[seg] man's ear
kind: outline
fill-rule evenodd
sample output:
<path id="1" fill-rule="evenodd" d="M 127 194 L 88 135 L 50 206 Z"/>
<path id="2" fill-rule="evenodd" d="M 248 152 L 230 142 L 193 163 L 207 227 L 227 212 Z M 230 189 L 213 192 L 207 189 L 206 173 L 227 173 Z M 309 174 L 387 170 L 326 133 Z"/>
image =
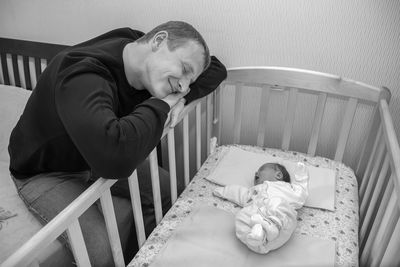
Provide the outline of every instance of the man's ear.
<path id="1" fill-rule="evenodd" d="M 164 31 L 159 31 L 161 32 L 157 32 L 153 37 L 152 42 L 152 50 L 154 51 L 158 50 L 158 49 L 164 41 L 166 41 L 168 36 L 168 32 Z"/>

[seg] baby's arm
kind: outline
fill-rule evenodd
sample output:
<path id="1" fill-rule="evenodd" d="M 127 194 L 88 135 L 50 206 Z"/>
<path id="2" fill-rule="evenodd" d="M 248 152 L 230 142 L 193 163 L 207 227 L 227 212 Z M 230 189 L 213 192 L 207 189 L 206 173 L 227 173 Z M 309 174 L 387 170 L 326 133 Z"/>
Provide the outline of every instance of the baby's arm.
<path id="1" fill-rule="evenodd" d="M 300 162 L 298 162 L 294 177 L 294 178 L 291 182 L 294 194 L 291 202 L 294 204 L 295 209 L 298 209 L 302 207 L 306 201 L 309 192 L 308 188 L 309 184 L 309 173 L 307 168 L 304 163 Z"/>
<path id="2" fill-rule="evenodd" d="M 214 195 L 221 198 L 228 200 L 243 207 L 244 206 L 251 200 L 251 192 L 254 190 L 248 190 L 250 189 L 243 186 L 237 185 L 228 185 L 228 186 L 216 188 L 213 192 Z"/>

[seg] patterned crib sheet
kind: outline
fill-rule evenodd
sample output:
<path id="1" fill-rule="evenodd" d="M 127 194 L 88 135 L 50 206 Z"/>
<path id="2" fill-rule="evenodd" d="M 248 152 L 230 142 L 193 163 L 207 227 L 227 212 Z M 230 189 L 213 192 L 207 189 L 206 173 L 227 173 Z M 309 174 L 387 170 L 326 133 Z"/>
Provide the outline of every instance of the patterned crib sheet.
<path id="1" fill-rule="evenodd" d="M 359 219 L 358 190 L 357 181 L 353 171 L 342 163 L 321 157 L 312 157 L 296 152 L 285 152 L 280 150 L 240 145 L 235 145 L 245 150 L 258 153 L 264 153 L 290 160 L 302 161 L 307 165 L 329 168 L 338 171 L 336 182 L 335 207 L 335 212 L 320 209 L 305 207 L 298 210 L 298 225 L 294 234 L 303 235 L 336 241 L 336 251 L 335 266 L 358 266 L 358 229 Z M 212 196 L 212 192 L 218 186 L 205 179 L 217 165 L 219 161 L 228 150 L 230 146 L 220 146 L 207 159 L 187 187 L 151 234 L 142 247 L 128 266 L 148 266 L 185 217 L 189 215 L 194 206 L 199 203 L 220 208 L 235 214 L 241 208 L 237 205 Z"/>

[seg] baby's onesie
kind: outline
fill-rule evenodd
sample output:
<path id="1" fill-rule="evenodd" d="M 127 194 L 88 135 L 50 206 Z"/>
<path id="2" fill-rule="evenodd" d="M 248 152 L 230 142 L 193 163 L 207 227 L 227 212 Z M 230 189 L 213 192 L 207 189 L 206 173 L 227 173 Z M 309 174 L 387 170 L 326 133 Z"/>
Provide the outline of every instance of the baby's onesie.
<path id="1" fill-rule="evenodd" d="M 214 195 L 231 201 L 243 207 L 237 214 L 235 220 L 236 236 L 253 251 L 264 254 L 281 246 L 290 238 L 297 225 L 297 210 L 303 206 L 308 196 L 308 183 L 309 177 L 307 172 L 303 163 L 298 163 L 300 164 L 290 183 L 279 181 L 265 181 L 264 183 L 248 188 L 237 185 L 230 185 L 215 189 Z"/>

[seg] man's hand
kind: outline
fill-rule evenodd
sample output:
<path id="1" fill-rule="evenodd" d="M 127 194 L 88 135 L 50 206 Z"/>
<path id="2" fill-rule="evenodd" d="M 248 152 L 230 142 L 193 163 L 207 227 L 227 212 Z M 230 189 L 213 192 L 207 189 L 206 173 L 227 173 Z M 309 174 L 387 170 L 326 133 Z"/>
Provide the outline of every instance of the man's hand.
<path id="1" fill-rule="evenodd" d="M 161 99 L 169 105 L 171 109 L 188 93 L 186 92 L 184 93 L 173 93 L 168 95 L 162 99 Z"/>
<path id="2" fill-rule="evenodd" d="M 178 118 L 180 113 L 181 113 L 184 108 L 184 105 L 186 101 L 183 97 L 191 90 L 188 90 L 188 91 L 184 93 L 172 94 L 169 95 L 162 99 L 162 100 L 166 102 L 170 107 L 171 108 L 166 121 L 165 126 L 169 124 L 170 129 L 171 128 L 175 127 L 178 122 Z"/>
<path id="3" fill-rule="evenodd" d="M 171 128 L 175 127 L 178 122 L 178 118 L 180 114 L 183 110 L 184 109 L 184 105 L 186 101 L 184 98 L 181 98 L 171 109 L 169 115 L 169 127 Z"/>

